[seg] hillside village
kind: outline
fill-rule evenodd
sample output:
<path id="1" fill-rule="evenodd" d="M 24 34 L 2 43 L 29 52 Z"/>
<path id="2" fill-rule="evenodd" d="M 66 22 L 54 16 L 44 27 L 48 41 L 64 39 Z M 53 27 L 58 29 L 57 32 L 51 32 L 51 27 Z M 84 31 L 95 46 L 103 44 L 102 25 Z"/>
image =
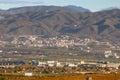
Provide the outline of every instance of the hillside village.
<path id="1" fill-rule="evenodd" d="M 18 58 L 23 57 L 24 59 L 24 56 L 28 57 L 28 58 L 33 56 L 34 54 L 34 58 L 36 55 L 36 58 L 47 57 L 49 55 L 53 56 L 52 55 L 56 56 L 58 55 L 62 56 L 63 55 L 76 56 L 80 56 L 85 55 L 83 56 L 90 54 L 94 56 L 94 57 L 101 58 L 106 58 L 111 59 L 109 58 L 115 59 L 119 59 L 120 57 L 120 47 L 119 43 L 117 44 L 111 43 L 113 42 L 103 41 L 99 41 L 94 39 L 84 38 L 73 38 L 69 36 L 65 35 L 64 36 L 46 37 L 35 35 L 20 35 L 22 36 L 17 36 L 12 38 L 11 40 L 7 40 L 1 39 L 0 42 L 0 57 L 5 57 L 12 58 L 16 57 Z M 62 54 L 61 52 L 62 50 Z M 56 51 L 53 51 L 54 50 Z"/>
<path id="2" fill-rule="evenodd" d="M 113 44 L 109 42 L 105 41 L 100 41 L 92 39 L 86 38 L 72 38 L 69 36 L 60 36 L 50 37 L 46 37 L 35 35 L 23 35 L 19 36 L 13 37 L 13 39 L 8 41 L 6 39 L 6 41 L 1 39 L 0 42 L 0 68 L 2 69 L 4 68 L 9 74 L 9 69 L 13 69 L 12 72 L 19 73 L 31 72 L 35 73 L 51 73 L 51 69 L 53 74 L 54 72 L 55 74 L 64 72 L 69 73 L 93 73 L 93 72 L 97 73 L 116 72 L 120 67 L 120 61 L 119 63 L 120 55 L 120 46 L 116 44 Z M 32 71 L 31 68 L 27 68 L 27 67 L 24 69 L 16 70 L 16 66 L 18 68 L 20 68 L 20 66 L 24 66 L 28 65 L 34 68 Z M 94 61 L 88 57 L 82 57 L 88 55 L 93 56 Z M 35 70 L 39 68 L 43 68 L 45 70 L 37 70 Z M 56 71 L 55 71 L 58 67 L 60 69 Z M 110 61 L 110 59 L 114 59 L 112 60 L 114 61 Z M 69 69 L 71 69 L 71 72 L 69 72 Z M 63 69 L 67 71 L 62 71 Z M 115 61 L 114 60 L 117 60 L 117 62 Z M 100 61 L 98 60 L 101 59 Z M 47 51 L 48 49 L 48 53 Z M 89 70 L 90 68 L 90 72 Z"/>
<path id="3" fill-rule="evenodd" d="M 7 47 L 22 48 L 63 48 L 68 49 L 79 50 L 83 51 L 87 53 L 97 53 L 105 55 L 103 56 L 107 58 L 110 57 L 119 58 L 120 47 L 119 43 L 115 44 L 111 43 L 113 42 L 103 41 L 99 41 L 94 39 L 84 38 L 73 38 L 69 36 L 66 35 L 62 36 L 48 37 L 44 38 L 43 36 L 35 35 L 20 35 L 22 36 L 17 36 L 12 38 L 10 41 L 6 41 L 1 39 L 0 41 L 0 45 L 1 49 L 0 52 L 5 52 L 3 51 L 2 51 L 2 47 L 5 48 L 5 47 L 9 48 Z M 14 51 L 12 52 L 17 53 L 18 53 L 20 52 Z"/>

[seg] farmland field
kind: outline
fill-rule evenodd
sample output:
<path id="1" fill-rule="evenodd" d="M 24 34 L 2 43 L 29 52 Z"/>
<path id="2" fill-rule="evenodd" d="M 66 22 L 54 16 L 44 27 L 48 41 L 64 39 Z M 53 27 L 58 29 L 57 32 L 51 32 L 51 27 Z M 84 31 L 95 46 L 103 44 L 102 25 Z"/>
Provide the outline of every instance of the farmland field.
<path id="1" fill-rule="evenodd" d="M 20 76 L 16 75 L 18 76 L 13 75 L 15 76 L 12 75 L 10 76 L 11 75 L 7 76 L 0 76 L 0 80 L 87 80 L 87 77 L 91 77 L 92 79 L 93 80 L 120 80 L 120 73 L 112 73 L 110 74 L 76 74 L 62 75 L 57 75 L 43 76 L 31 76 L 33 77 Z"/>

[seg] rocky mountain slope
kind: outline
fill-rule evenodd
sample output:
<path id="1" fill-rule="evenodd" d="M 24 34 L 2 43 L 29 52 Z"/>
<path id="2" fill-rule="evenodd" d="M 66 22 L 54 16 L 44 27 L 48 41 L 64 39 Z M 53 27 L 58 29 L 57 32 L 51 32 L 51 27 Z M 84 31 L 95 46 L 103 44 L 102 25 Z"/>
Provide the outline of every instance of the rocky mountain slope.
<path id="1" fill-rule="evenodd" d="M 59 9 L 40 11 L 39 10 L 33 11 L 28 10 L 27 12 L 22 11 L 22 7 L 21 9 L 14 9 L 13 8 L 13 13 L 14 11 L 17 13 L 11 14 L 12 12 L 8 13 L 10 14 L 2 14 L 2 12 L 0 12 L 0 34 L 3 35 L 3 34 L 8 35 L 62 35 L 60 34 L 70 35 L 76 37 L 87 37 L 99 39 L 116 40 L 120 40 L 120 11 L 119 9 L 115 9 L 106 11 L 96 12 L 88 12 L 90 11 L 84 12 L 73 11 L 69 10 Z M 26 8 L 25 6 L 24 8 Z"/>

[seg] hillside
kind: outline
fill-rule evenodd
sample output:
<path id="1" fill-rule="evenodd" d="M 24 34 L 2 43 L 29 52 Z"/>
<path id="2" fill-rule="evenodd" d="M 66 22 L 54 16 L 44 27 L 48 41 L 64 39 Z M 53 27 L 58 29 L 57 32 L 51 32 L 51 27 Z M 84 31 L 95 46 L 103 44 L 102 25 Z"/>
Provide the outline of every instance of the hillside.
<path id="1" fill-rule="evenodd" d="M 22 12 L 20 13 L 19 11 L 22 11 L 22 7 L 21 10 L 19 9 L 18 8 L 18 13 L 16 8 L 11 10 L 15 10 L 16 13 L 14 14 L 2 14 L 2 12 L 0 12 L 0 34 L 3 35 L 3 34 L 8 35 L 52 35 L 59 35 L 63 34 L 67 35 L 71 35 L 75 37 L 87 37 L 99 39 L 116 40 L 120 40 L 120 15 L 120 11 L 119 9 L 115 9 L 106 11 L 96 12 L 85 12 L 71 11 L 60 9 L 48 11 L 30 11 Z"/>

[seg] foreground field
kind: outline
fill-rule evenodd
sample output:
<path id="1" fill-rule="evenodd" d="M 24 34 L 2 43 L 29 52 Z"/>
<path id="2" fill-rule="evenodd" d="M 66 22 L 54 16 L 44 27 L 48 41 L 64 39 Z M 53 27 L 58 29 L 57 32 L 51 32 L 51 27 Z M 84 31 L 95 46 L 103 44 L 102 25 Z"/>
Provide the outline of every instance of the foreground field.
<path id="1" fill-rule="evenodd" d="M 12 76 L 14 75 L 10 76 L 0 76 L 0 80 L 87 80 L 87 77 L 91 77 L 92 79 L 93 80 L 120 80 L 120 73 L 115 74 L 117 73 L 112 73 L 110 74 L 75 74 L 71 75 L 73 74 L 67 75 L 59 75 L 55 76 L 57 75 L 49 76 L 34 76 L 30 77 L 20 76 Z"/>

